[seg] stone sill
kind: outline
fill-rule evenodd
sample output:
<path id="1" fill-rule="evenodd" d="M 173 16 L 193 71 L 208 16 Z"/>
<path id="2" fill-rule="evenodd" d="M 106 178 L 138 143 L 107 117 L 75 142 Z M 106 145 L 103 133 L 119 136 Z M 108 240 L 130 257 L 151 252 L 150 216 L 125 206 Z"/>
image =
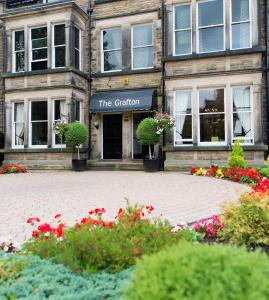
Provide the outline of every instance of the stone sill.
<path id="1" fill-rule="evenodd" d="M 90 75 L 92 79 L 93 78 L 109 77 L 114 76 L 119 76 L 140 74 L 155 73 L 161 72 L 163 70 L 160 68 L 152 68 L 148 69 L 132 70 L 126 70 L 115 72 L 107 72 L 103 73 L 99 72 L 97 73 L 93 73 Z"/>
<path id="2" fill-rule="evenodd" d="M 87 73 L 85 73 L 76 69 L 77 68 L 69 67 L 64 67 L 66 68 L 54 69 L 50 69 L 35 71 L 28 71 L 16 73 L 12 73 L 8 72 L 9 73 L 3 73 L 2 76 L 4 78 L 11 78 L 20 77 L 31 76 L 40 75 L 55 74 L 59 73 L 72 72 L 81 76 L 87 79 L 88 79 L 88 77 Z"/>
<path id="3" fill-rule="evenodd" d="M 258 53 L 262 53 L 266 51 L 266 47 L 264 46 L 256 46 L 256 47 L 244 49 L 232 50 L 228 50 L 216 52 L 208 53 L 194 53 L 189 55 L 175 56 L 166 56 L 162 58 L 163 62 L 183 61 L 185 60 L 198 59 L 211 58 L 225 56 L 230 56 L 246 54 Z"/>
<path id="4" fill-rule="evenodd" d="M 232 146 L 181 146 L 177 147 L 171 146 L 164 146 L 163 149 L 163 151 L 169 152 L 173 152 L 182 151 L 180 152 L 189 151 L 230 151 L 232 150 Z M 245 151 L 266 151 L 268 150 L 268 146 L 264 145 L 245 145 L 247 146 L 242 146 Z"/>
<path id="5" fill-rule="evenodd" d="M 0 153 L 71 153 L 76 152 L 72 150 L 74 149 L 68 148 L 61 149 L 59 148 L 54 148 L 36 149 L 29 148 L 19 149 L 15 149 L 5 148 L 7 149 L 2 149 L 1 148 Z M 80 150 L 81 153 L 86 153 L 88 149 L 86 148 Z"/>

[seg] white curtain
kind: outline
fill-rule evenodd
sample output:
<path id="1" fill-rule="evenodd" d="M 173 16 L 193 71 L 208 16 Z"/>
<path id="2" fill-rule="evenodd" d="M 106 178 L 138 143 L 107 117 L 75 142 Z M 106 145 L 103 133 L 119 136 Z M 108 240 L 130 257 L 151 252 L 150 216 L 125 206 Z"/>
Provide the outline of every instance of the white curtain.
<path id="1" fill-rule="evenodd" d="M 179 135 L 179 140 L 177 137 L 177 141 L 181 140 L 183 138 L 182 136 L 182 132 L 184 127 L 186 116 L 186 115 L 188 112 L 188 108 L 191 108 L 191 93 L 189 92 L 178 92 L 176 95 L 176 99 L 175 103 L 176 105 L 175 109 L 176 119 L 176 134 Z"/>
<path id="2" fill-rule="evenodd" d="M 61 121 L 66 121 L 67 123 L 67 118 L 65 110 L 65 101 L 60 101 L 60 117 Z"/>
<path id="3" fill-rule="evenodd" d="M 14 118 L 15 124 L 15 144 L 18 145 L 23 145 L 24 143 L 24 107 L 23 103 L 19 103 L 21 104 L 15 104 L 15 114 Z"/>
<path id="4" fill-rule="evenodd" d="M 250 105 L 250 89 L 248 88 L 235 88 L 233 92 L 233 100 L 235 108 L 233 111 L 237 113 L 239 120 L 240 121 L 236 121 L 241 123 L 241 125 L 236 123 L 235 126 L 235 133 L 239 131 L 239 126 L 241 127 L 242 126 L 245 132 L 245 137 L 247 138 L 252 137 L 251 122 L 251 114 L 248 112 L 251 110 Z"/>

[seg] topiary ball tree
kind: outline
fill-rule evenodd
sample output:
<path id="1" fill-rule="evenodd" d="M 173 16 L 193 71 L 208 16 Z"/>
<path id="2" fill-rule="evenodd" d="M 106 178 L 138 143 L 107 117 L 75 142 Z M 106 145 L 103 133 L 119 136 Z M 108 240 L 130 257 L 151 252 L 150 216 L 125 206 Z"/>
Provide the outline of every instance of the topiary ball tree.
<path id="1" fill-rule="evenodd" d="M 255 252 L 249 253 L 243 248 L 238 248 L 230 246 L 218 245 L 208 245 L 190 244 L 182 242 L 179 245 L 169 248 L 151 256 L 146 256 L 137 266 L 132 280 L 126 288 L 124 300 L 138 300 L 142 299 L 167 300 L 208 300 L 251 300 L 255 299 L 264 300 L 269 299 L 269 260 L 267 256 L 260 252 Z"/>
<path id="2" fill-rule="evenodd" d="M 78 122 L 74 122 L 69 124 L 68 127 L 66 134 L 66 139 L 67 145 L 77 149 L 78 153 L 78 159 L 80 159 L 80 155 L 79 148 L 80 145 L 86 143 L 88 139 L 89 135 L 89 133 L 88 128 L 84 125 Z"/>
<path id="3" fill-rule="evenodd" d="M 161 135 L 157 134 L 157 124 L 155 119 L 151 118 L 146 118 L 142 120 L 138 126 L 136 133 L 138 140 L 139 143 L 143 145 L 148 145 L 149 147 L 149 158 L 152 159 L 151 146 L 152 145 L 158 144 L 160 141 L 160 136 Z"/>

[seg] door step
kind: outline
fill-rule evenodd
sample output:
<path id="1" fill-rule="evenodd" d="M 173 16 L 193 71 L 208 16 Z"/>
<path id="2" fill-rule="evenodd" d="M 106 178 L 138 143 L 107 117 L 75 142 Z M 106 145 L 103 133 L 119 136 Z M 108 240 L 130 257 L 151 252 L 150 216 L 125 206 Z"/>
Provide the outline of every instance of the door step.
<path id="1" fill-rule="evenodd" d="M 137 171 L 144 170 L 143 166 L 143 162 L 142 160 L 134 161 L 119 161 L 115 160 L 107 161 L 95 161 L 91 160 L 89 161 L 88 162 L 88 169 L 91 170 L 132 170 Z"/>

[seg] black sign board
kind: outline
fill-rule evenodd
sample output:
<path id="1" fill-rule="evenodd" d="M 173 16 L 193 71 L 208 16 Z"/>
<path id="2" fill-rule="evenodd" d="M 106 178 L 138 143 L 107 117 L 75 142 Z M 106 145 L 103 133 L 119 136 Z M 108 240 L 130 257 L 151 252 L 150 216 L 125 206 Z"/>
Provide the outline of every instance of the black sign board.
<path id="1" fill-rule="evenodd" d="M 135 90 L 108 92 L 102 93 L 98 93 L 92 96 L 90 100 L 90 113 L 105 112 L 118 112 L 127 111 L 144 110 L 148 110 L 152 109 L 155 90 L 149 89 L 143 89 L 139 90 Z"/>
<path id="2" fill-rule="evenodd" d="M 6 4 L 7 8 L 12 8 L 23 5 L 35 4 L 41 1 L 37 0 L 6 0 Z"/>

